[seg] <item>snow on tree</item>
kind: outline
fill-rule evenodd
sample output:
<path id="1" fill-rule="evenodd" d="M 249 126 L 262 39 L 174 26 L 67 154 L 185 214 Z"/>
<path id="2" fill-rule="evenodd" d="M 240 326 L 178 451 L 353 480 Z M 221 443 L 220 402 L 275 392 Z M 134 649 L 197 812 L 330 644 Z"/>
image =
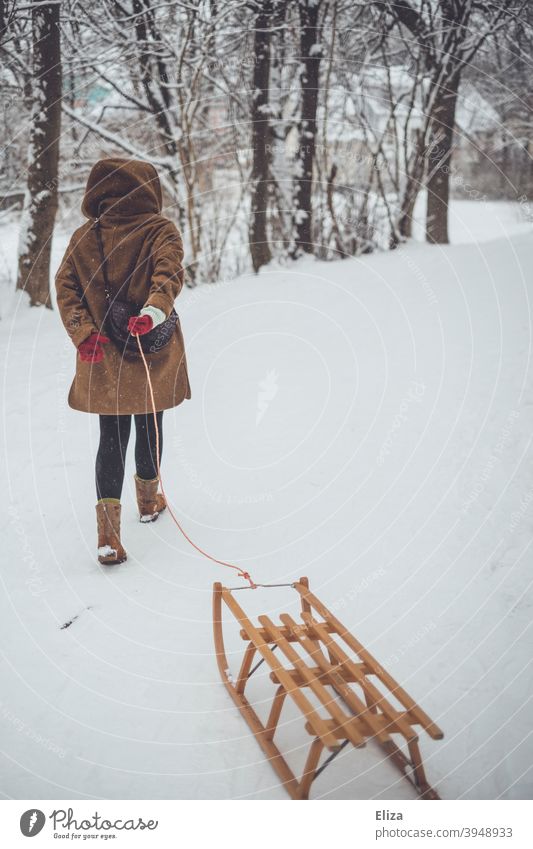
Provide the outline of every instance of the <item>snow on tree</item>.
<path id="1" fill-rule="evenodd" d="M 32 306 L 51 306 L 50 295 L 50 265 L 51 243 L 57 206 L 58 188 L 58 170 L 61 118 L 61 95 L 60 6 L 59 2 L 47 3 L 32 0 L 31 7 L 32 57 L 31 80 L 32 105 L 27 162 L 27 181 L 19 235 L 17 288 L 27 292 Z"/>
<path id="2" fill-rule="evenodd" d="M 301 71 L 300 75 L 301 89 L 301 113 L 299 129 L 299 143 L 296 170 L 294 204 L 294 254 L 314 252 L 312 212 L 313 176 L 317 130 L 317 113 L 322 52 L 320 17 L 322 4 L 321 0 L 299 0 Z"/>
<path id="3" fill-rule="evenodd" d="M 464 121 L 466 98 L 475 113 L 491 111 L 501 130 L 483 144 L 500 170 L 493 183 L 511 193 L 525 171 L 521 196 L 533 178 L 530 162 L 531 97 L 527 74 L 532 49 L 529 0 L 508 0 L 488 5 L 472 0 L 376 0 L 370 3 L 347 0 L 300 0 L 292 5 L 276 0 L 106 0 L 92 5 L 80 0 L 20 5 L 0 1 L 0 52 L 5 60 L 0 79 L 9 101 L 1 127 L 0 198 L 3 209 L 18 203 L 26 189 L 21 228 L 18 286 L 29 291 L 31 303 L 49 303 L 48 274 L 49 249 L 58 191 L 64 195 L 63 208 L 79 201 L 79 192 L 94 161 L 103 156 L 124 156 L 151 162 L 161 174 L 166 215 L 174 219 L 184 235 L 189 285 L 235 275 L 247 268 L 260 269 L 274 257 L 286 260 L 307 252 L 325 260 L 394 247 L 411 237 L 415 205 L 422 192 L 427 196 L 426 238 L 433 243 L 448 240 L 448 210 L 457 147 L 478 146 L 477 121 Z M 65 124 L 60 175 L 57 171 L 60 100 Z M 505 82 L 508 75 L 525 93 L 524 98 L 509 97 Z M 501 69 L 502 83 L 489 76 L 495 66 Z M 65 77 L 65 92 L 61 92 L 61 66 Z M 61 56 L 59 41 L 59 7 L 61 11 Z M 27 146 L 29 161 L 20 167 Z"/>

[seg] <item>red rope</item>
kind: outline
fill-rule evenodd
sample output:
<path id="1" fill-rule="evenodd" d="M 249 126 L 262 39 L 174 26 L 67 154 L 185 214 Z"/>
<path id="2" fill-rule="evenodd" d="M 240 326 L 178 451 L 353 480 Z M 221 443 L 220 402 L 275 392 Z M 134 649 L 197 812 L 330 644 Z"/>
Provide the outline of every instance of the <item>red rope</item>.
<path id="1" fill-rule="evenodd" d="M 237 571 L 240 576 L 249 582 L 251 589 L 257 586 L 248 572 L 236 565 L 213 557 L 197 545 L 187 534 L 173 512 L 165 492 L 161 476 L 159 460 L 159 432 L 157 420 L 157 414 L 152 384 L 149 369 L 142 347 L 139 336 L 137 334 L 137 342 L 144 366 L 148 383 L 152 407 L 156 436 L 156 461 L 158 476 L 162 493 L 165 499 L 169 513 L 181 533 L 191 546 L 206 558 L 219 565 L 228 567 Z"/>

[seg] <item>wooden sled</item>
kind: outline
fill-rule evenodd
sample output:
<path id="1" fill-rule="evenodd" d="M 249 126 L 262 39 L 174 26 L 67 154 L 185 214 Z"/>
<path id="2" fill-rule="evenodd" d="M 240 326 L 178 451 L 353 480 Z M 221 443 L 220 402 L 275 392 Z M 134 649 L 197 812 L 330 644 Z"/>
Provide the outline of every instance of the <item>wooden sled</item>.
<path id="1" fill-rule="evenodd" d="M 231 590 L 215 582 L 213 598 L 214 637 L 218 665 L 224 684 L 290 796 L 294 799 L 308 799 L 312 782 L 349 742 L 356 748 L 364 747 L 367 739 L 374 738 L 392 761 L 413 785 L 422 799 L 440 799 L 439 795 L 427 782 L 414 726 L 421 726 L 432 739 L 443 739 L 443 732 L 309 589 L 307 577 L 291 585 L 301 596 L 301 622 L 297 622 L 288 614 L 280 614 L 280 625 L 264 615 L 258 617 L 259 626 L 253 624 L 236 601 Z M 298 781 L 273 740 L 287 695 L 305 718 L 305 730 L 313 737 L 302 776 Z M 247 680 L 264 661 L 270 669 L 270 678 L 276 686 L 268 718 L 264 726 L 245 695 Z M 223 601 L 241 625 L 240 635 L 247 643 L 238 675 L 235 679 L 230 672 L 224 646 L 222 626 L 222 605 Z M 407 755 L 392 738 L 393 733 L 406 741 Z M 320 715 L 306 694 L 306 689 L 323 708 Z M 395 708 L 382 692 L 387 689 L 402 709 Z M 330 752 L 320 767 L 319 762 L 324 749 Z"/>

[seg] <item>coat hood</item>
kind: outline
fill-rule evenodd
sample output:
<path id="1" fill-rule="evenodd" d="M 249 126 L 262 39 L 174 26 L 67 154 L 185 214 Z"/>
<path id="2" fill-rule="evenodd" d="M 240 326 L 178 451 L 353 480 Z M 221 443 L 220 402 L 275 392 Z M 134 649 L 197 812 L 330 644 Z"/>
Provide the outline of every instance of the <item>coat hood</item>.
<path id="1" fill-rule="evenodd" d="M 93 167 L 88 179 L 82 206 L 82 212 L 88 218 L 95 218 L 104 212 L 110 212 L 114 214 L 128 216 L 144 213 L 160 213 L 162 208 L 162 194 L 160 182 L 156 169 L 149 163 L 141 161 L 116 158 L 100 159 Z"/>

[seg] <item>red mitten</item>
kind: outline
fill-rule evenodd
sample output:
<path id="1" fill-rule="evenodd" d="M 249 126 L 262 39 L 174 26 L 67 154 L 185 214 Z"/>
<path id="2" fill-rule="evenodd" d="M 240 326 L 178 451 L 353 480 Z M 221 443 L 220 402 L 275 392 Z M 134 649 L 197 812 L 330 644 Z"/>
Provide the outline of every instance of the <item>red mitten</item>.
<path id="1" fill-rule="evenodd" d="M 149 332 L 153 327 L 153 319 L 148 315 L 141 315 L 143 316 L 130 317 L 128 324 L 128 329 L 131 335 L 143 335 Z"/>
<path id="2" fill-rule="evenodd" d="M 96 332 L 94 332 L 78 346 L 78 351 L 83 362 L 98 363 L 102 361 L 104 354 L 102 345 L 108 343 L 109 339 L 105 336 L 103 336 Z"/>

